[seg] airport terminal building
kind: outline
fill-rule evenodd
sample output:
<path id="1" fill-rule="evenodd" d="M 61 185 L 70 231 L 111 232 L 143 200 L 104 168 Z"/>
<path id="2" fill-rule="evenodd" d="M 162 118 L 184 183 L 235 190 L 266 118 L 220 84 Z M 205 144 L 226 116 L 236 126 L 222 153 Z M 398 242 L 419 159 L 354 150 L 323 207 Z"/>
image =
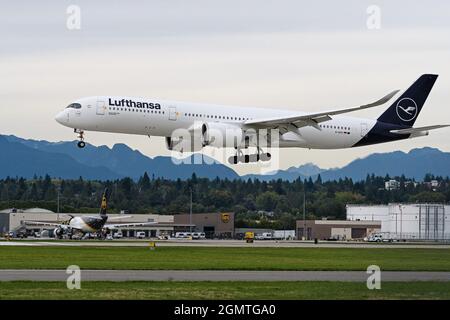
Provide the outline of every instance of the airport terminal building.
<path id="1" fill-rule="evenodd" d="M 142 226 L 121 228 L 122 236 L 128 238 L 134 238 L 139 230 L 144 232 L 146 238 L 151 238 L 165 235 L 168 236 L 175 236 L 176 232 L 205 232 L 206 238 L 232 238 L 234 234 L 234 213 L 205 213 L 201 214 L 192 214 L 192 220 L 188 214 L 161 215 L 157 214 L 133 214 L 129 215 L 113 214 L 108 214 L 109 218 L 123 217 L 124 219 L 114 220 L 119 223 L 141 223 L 152 222 L 153 224 L 146 226 Z M 55 227 L 49 226 L 41 226 L 23 223 L 26 221 L 35 221 L 53 223 L 61 223 L 70 219 L 70 216 L 92 216 L 96 214 L 63 213 L 58 214 L 48 210 L 39 208 L 34 208 L 25 210 L 11 209 L 0 211 L 0 234 L 24 232 L 30 234 L 37 232 L 41 233 L 47 230 L 51 236 Z"/>
<path id="2" fill-rule="evenodd" d="M 450 241 L 450 205 L 427 203 L 417 204 L 399 203 L 392 203 L 387 205 L 371 205 L 349 204 L 346 207 L 346 220 L 298 220 L 296 227 L 297 239 L 342 240 L 358 240 L 363 239 L 375 233 L 383 233 L 387 239 L 408 240 L 415 240 Z"/>
<path id="3" fill-rule="evenodd" d="M 25 210 L 9 209 L 0 211 L 0 233 L 24 231 L 29 234 L 33 232 L 41 232 L 45 230 L 53 232 L 54 227 L 48 226 L 27 225 L 23 221 L 36 221 L 54 223 L 59 223 L 70 220 L 70 215 L 77 216 L 91 216 L 95 214 L 63 213 L 58 214 L 48 210 L 39 208 L 34 208 Z M 151 222 L 156 223 L 151 225 L 143 227 L 128 227 L 121 230 L 124 237 L 134 237 L 136 231 L 144 231 L 147 237 L 156 237 L 163 234 L 171 234 L 175 227 L 174 218 L 172 215 L 142 214 L 134 214 L 136 215 L 127 216 L 123 219 L 115 220 L 121 223 Z M 120 214 L 108 214 L 108 217 L 120 217 Z"/>
<path id="4" fill-rule="evenodd" d="M 353 240 L 359 240 L 364 238 L 373 233 L 379 232 L 381 229 L 381 221 L 357 221 L 335 220 L 328 220 L 324 219 L 322 220 L 296 220 L 296 232 L 298 240 L 310 240 L 314 239 L 323 240 L 334 240 L 338 241 Z"/>
<path id="5" fill-rule="evenodd" d="M 191 218 L 189 214 L 178 214 L 174 215 L 174 221 L 177 225 L 182 226 L 187 226 L 191 224 L 194 226 L 193 231 L 201 232 L 205 233 L 206 238 L 210 238 L 229 239 L 233 238 L 234 234 L 235 214 L 231 212 L 225 213 L 200 213 L 192 214 Z M 189 228 L 183 227 L 177 227 L 175 231 L 189 231 Z"/>

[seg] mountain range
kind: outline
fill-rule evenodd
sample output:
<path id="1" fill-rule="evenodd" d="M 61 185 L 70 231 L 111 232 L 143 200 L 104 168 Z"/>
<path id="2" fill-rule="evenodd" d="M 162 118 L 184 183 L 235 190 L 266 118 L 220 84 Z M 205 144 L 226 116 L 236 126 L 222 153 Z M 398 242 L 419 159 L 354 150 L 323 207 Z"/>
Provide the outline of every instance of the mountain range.
<path id="1" fill-rule="evenodd" d="M 27 140 L 12 136 L 0 136 L 0 148 L 2 152 L 0 156 L 0 177 L 15 176 L 29 178 L 35 175 L 40 176 L 47 174 L 51 176 L 69 179 L 76 179 L 81 176 L 86 179 L 109 180 L 126 177 L 137 179 L 146 172 L 151 176 L 175 180 L 179 178 L 184 179 L 190 178 L 194 172 L 198 177 L 213 178 L 217 176 L 221 178 L 236 179 L 240 176 L 230 168 L 200 154 L 195 154 L 183 160 L 182 164 L 175 164 L 170 157 L 161 157 L 149 158 L 138 151 L 134 150 L 123 144 L 116 144 L 111 149 L 106 146 L 95 147 L 89 144 L 82 150 L 77 148 L 75 142 L 60 142 L 54 143 L 45 141 Z M 200 164 L 202 161 L 211 165 Z"/>
<path id="2" fill-rule="evenodd" d="M 273 179 L 294 180 L 298 178 L 304 179 L 310 177 L 315 178 L 320 174 L 322 180 L 331 180 L 348 177 L 358 181 L 366 178 L 367 174 L 398 176 L 403 174 L 407 177 L 421 180 L 428 173 L 444 176 L 450 176 L 450 153 L 445 152 L 432 148 L 413 149 L 407 153 L 399 151 L 387 153 L 376 153 L 363 158 L 354 160 L 344 167 L 325 170 L 311 163 L 289 168 L 266 175 L 248 175 L 240 176 L 230 168 L 201 154 L 195 154 L 187 158 L 180 164 L 174 163 L 171 157 L 160 156 L 151 158 L 123 144 L 117 144 L 110 148 L 106 146 L 97 147 L 87 144 L 83 150 L 79 150 L 74 141 L 62 142 L 52 142 L 23 139 L 15 136 L 0 135 L 0 179 L 8 176 L 30 178 L 47 174 L 55 178 L 76 179 L 81 176 L 86 179 L 111 180 L 126 177 L 137 179 L 146 172 L 152 177 L 159 177 L 173 180 L 178 179 L 187 179 L 194 173 L 199 177 L 213 179 L 217 177 L 231 179 L 258 179 L 267 181 Z"/>

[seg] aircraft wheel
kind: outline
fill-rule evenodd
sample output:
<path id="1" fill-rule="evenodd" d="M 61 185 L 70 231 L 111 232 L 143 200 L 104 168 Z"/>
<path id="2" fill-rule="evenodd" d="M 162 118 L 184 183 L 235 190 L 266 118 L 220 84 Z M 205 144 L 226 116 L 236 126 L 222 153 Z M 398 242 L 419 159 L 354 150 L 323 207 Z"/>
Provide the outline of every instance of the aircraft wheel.
<path id="1" fill-rule="evenodd" d="M 82 149 L 83 148 L 85 147 L 85 142 L 83 141 L 79 141 L 77 144 L 78 147 Z"/>
<path id="2" fill-rule="evenodd" d="M 271 158 L 271 154 L 269 153 L 262 153 L 260 156 L 260 160 L 263 161 L 269 161 Z"/>
<path id="3" fill-rule="evenodd" d="M 233 156 L 228 159 L 228 160 L 230 164 L 237 164 L 239 163 L 239 159 L 238 156 Z"/>

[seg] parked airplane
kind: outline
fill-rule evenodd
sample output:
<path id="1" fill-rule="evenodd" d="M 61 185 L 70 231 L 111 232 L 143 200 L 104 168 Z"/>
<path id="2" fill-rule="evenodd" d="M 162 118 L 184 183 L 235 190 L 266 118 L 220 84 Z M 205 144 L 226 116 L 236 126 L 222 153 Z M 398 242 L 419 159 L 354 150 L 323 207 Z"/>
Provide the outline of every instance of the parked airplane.
<path id="1" fill-rule="evenodd" d="M 156 223 L 152 222 L 140 223 L 106 223 L 110 220 L 129 218 L 131 216 L 108 217 L 107 214 L 108 189 L 105 190 L 102 196 L 102 200 L 99 215 L 97 216 L 70 216 L 69 220 L 62 223 L 54 223 L 42 221 L 24 221 L 24 224 L 29 225 L 52 226 L 56 227 L 54 230 L 54 237 L 61 238 L 66 234 L 71 238 L 74 234 L 98 233 L 103 236 L 107 234 L 111 230 L 129 227 L 148 226 Z"/>
<path id="2" fill-rule="evenodd" d="M 139 98 L 106 96 L 99 96 L 84 98 L 73 102 L 56 116 L 56 121 L 65 126 L 73 128 L 78 135 L 80 148 L 85 147 L 84 134 L 86 130 L 165 137 L 168 150 L 185 151 L 198 151 L 206 146 L 219 147 L 234 147 L 237 151 L 236 156 L 229 158 L 230 163 L 265 161 L 269 160 L 271 155 L 262 151 L 261 147 L 271 145 L 272 138 L 270 131 L 276 129 L 277 146 L 281 148 L 296 147 L 315 149 L 340 149 L 382 143 L 428 135 L 429 130 L 445 127 L 449 125 L 436 125 L 413 128 L 414 123 L 418 116 L 438 76 L 430 74 L 423 74 L 377 119 L 365 119 L 340 115 L 347 113 L 374 107 L 384 104 L 397 94 L 398 90 L 392 92 L 375 102 L 355 107 L 310 113 L 286 110 L 220 106 Z M 242 149 L 255 146 L 258 151 L 253 155 L 243 155 Z M 189 134 L 180 134 L 180 130 Z"/>

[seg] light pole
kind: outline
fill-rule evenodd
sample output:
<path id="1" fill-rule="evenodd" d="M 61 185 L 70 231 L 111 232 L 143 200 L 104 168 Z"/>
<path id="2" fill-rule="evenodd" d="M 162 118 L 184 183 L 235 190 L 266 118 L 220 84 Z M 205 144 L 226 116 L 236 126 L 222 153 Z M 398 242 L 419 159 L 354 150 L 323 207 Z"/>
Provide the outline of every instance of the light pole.
<path id="1" fill-rule="evenodd" d="M 303 234 L 304 239 L 307 240 L 306 223 L 306 182 L 304 183 L 303 198 L 303 219 L 304 223 Z"/>
<path id="2" fill-rule="evenodd" d="M 399 205 L 400 213 L 400 237 L 402 240 L 402 231 L 403 215 L 402 205 Z"/>
<path id="3" fill-rule="evenodd" d="M 189 223 L 189 227 L 191 235 L 192 235 L 192 207 L 193 191 L 191 186 L 190 189 L 190 206 Z"/>
<path id="4" fill-rule="evenodd" d="M 58 187 L 57 190 L 57 221 L 59 222 L 60 205 L 60 187 Z"/>

